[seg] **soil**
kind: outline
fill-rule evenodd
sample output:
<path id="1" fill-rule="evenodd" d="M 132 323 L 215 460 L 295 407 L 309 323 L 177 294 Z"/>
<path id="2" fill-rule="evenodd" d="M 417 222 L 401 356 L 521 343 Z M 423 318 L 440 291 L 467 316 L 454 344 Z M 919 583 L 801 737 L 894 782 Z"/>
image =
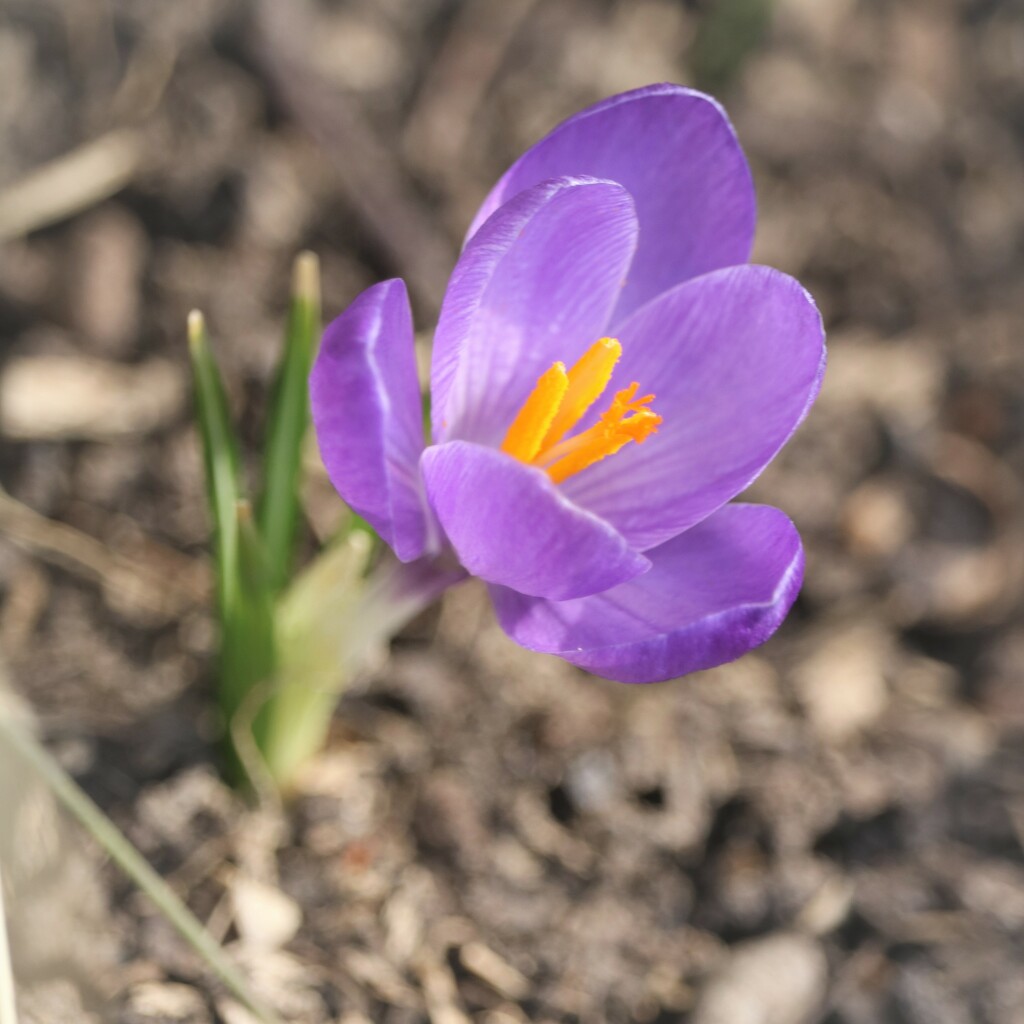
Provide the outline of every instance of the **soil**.
<path id="1" fill-rule="evenodd" d="M 0 250 L 0 550 L 0 645 L 14 689 L 31 705 L 50 748 L 234 954 L 265 999 L 290 1021 L 355 1023 L 1018 1024 L 1024 1020 L 1024 382 L 1024 4 L 1011 0 L 478 0 L 359 0 L 281 5 L 230 0 L 5 0 L 0 16 L 0 227 L 11 222 L 11 186 L 47 162 L 99 140 L 100 161 L 12 207 L 28 221 Z M 790 620 L 764 648 L 732 665 L 660 686 L 621 687 L 516 648 L 499 633 L 479 589 L 467 584 L 397 637 L 387 663 L 344 695 L 329 743 L 285 806 L 247 804 L 218 779 L 211 695 L 215 635 L 209 600 L 208 533 L 182 326 L 191 307 L 205 310 L 235 407 L 255 453 L 295 254 L 306 247 L 321 255 L 328 316 L 373 281 L 400 273 L 410 282 L 419 326 L 429 330 L 463 231 L 489 185 L 521 150 L 564 116 L 605 95 L 660 79 L 715 86 L 751 159 L 761 207 L 755 259 L 796 275 L 816 297 L 830 333 L 830 370 L 814 413 L 750 495 L 788 510 L 808 545 L 807 582 Z M 23 1021 L 211 1022 L 248 1019 L 150 905 L 8 764 L 5 870 Z M 338 500 L 319 474 L 308 488 L 309 551 L 338 514 Z"/>

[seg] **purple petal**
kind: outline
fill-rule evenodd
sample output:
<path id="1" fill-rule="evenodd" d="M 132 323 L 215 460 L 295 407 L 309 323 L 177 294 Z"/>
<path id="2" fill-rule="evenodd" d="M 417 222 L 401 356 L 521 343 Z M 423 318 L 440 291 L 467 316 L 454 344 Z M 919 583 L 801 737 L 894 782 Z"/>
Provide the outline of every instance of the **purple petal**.
<path id="1" fill-rule="evenodd" d="M 783 621 L 798 593 L 803 578 L 803 550 L 795 527 L 782 512 L 767 506 L 734 504 L 724 507 L 699 525 L 650 552 L 653 566 L 649 573 L 601 594 L 570 601 L 556 602 L 531 598 L 502 587 L 490 588 L 500 623 L 511 638 L 531 650 L 554 654 L 599 675 L 623 682 L 639 683 L 660 681 L 731 661 L 767 640 Z"/>
<path id="2" fill-rule="evenodd" d="M 462 565 L 471 573 L 491 583 L 498 583 L 524 593 L 559 600 L 600 592 L 645 572 L 651 563 L 631 549 L 614 529 L 597 517 L 574 506 L 561 495 L 543 472 L 492 449 L 458 441 L 426 449 L 422 459 L 422 470 L 430 502 Z"/>
<path id="3" fill-rule="evenodd" d="M 637 227 L 631 198 L 620 185 L 590 180 L 562 179 L 533 187 L 504 206 L 468 244 L 457 263 L 445 297 L 435 338 L 432 374 L 433 430 L 437 441 L 462 439 L 496 447 L 541 373 L 559 359 L 569 365 L 603 333 L 618 296 L 635 247 Z"/>
<path id="4" fill-rule="evenodd" d="M 749 259 L 755 227 L 755 200 L 750 169 L 723 109 L 710 97 L 679 86 L 665 83 L 614 96 L 568 119 L 525 153 L 499 181 L 482 206 L 468 234 L 472 238 L 491 214 L 511 197 L 542 180 L 564 175 L 583 175 L 620 182 L 633 196 L 641 229 L 639 246 L 622 299 L 613 319 L 616 323 L 649 299 L 684 280 L 720 268 L 744 263 Z"/>
<path id="5" fill-rule="evenodd" d="M 390 280 L 367 289 L 327 328 L 310 379 L 311 409 L 320 451 L 330 479 L 344 500 L 373 526 L 403 562 L 418 558 L 426 551 L 432 523 L 422 492 L 418 466 L 424 443 L 421 397 L 416 373 L 413 328 L 407 292 L 402 280 Z"/>
<path id="6" fill-rule="evenodd" d="M 824 370 L 824 339 L 820 316 L 810 296 L 794 279 L 765 267 L 743 266 L 713 273 L 678 286 L 635 313 L 617 332 L 624 351 L 608 391 L 638 381 L 642 392 L 655 392 L 653 407 L 664 419 L 657 433 L 568 479 L 562 486 L 570 499 L 610 522 L 639 551 L 654 547 L 701 520 L 744 489 L 766 466 L 804 418 L 818 392 Z"/>

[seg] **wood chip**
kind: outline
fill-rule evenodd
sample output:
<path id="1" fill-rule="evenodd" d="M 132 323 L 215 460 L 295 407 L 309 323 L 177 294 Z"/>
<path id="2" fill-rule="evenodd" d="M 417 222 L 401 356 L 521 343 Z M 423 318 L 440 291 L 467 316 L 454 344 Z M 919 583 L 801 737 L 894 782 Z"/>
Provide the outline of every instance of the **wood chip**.
<path id="1" fill-rule="evenodd" d="M 456 1004 L 458 993 L 454 978 L 446 965 L 432 957 L 424 956 L 415 967 L 422 986 L 431 1024 L 470 1024 L 470 1019 Z"/>
<path id="2" fill-rule="evenodd" d="M 528 979 L 489 947 L 479 942 L 468 942 L 460 948 L 460 960 L 466 969 L 488 984 L 500 994 L 510 999 L 517 1000 L 525 998 L 531 992 L 531 985 Z"/>
<path id="3" fill-rule="evenodd" d="M 344 957 L 344 967 L 354 980 L 369 989 L 378 997 L 385 1002 L 395 1006 L 414 1008 L 420 1008 L 423 1004 L 417 993 L 387 961 L 382 958 L 362 950 L 349 950 Z"/>
<path id="4" fill-rule="evenodd" d="M 9 438 L 24 440 L 53 440 L 66 439 L 111 440 L 150 432 L 172 422 L 182 409 L 185 397 L 184 371 L 166 360 L 156 359 L 134 366 L 75 356 L 42 355 L 15 359 L 8 363 L 0 380 L 0 433 Z"/>

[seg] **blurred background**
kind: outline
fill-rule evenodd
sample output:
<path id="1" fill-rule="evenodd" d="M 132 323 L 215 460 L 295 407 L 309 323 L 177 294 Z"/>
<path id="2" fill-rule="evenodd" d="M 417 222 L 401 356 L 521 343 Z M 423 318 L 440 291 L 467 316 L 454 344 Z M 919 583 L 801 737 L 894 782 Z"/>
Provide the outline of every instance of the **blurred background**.
<path id="1" fill-rule="evenodd" d="M 1020 1024 L 1024 1019 L 1024 352 L 1024 3 L 1008 0 L 191 0 L 1 0 L 0 38 L 0 649 L 12 687 L 32 705 L 51 749 L 251 972 L 262 995 L 291 1020 L 353 1024 L 617 1024 Z M 797 275 L 816 297 L 830 333 L 830 371 L 814 413 L 751 494 L 790 512 L 808 544 L 807 584 L 790 620 L 766 647 L 734 665 L 649 689 L 618 686 L 517 648 L 502 637 L 472 584 L 397 639 L 389 662 L 344 698 L 330 749 L 307 770 L 289 807 L 247 806 L 217 778 L 209 703 L 214 642 L 201 462 L 190 410 L 185 314 L 205 310 L 234 406 L 255 443 L 280 338 L 292 258 L 305 247 L 321 256 L 328 317 L 377 279 L 402 274 L 410 284 L 424 347 L 461 237 L 488 187 L 515 156 L 564 117 L 609 94 L 662 79 L 701 86 L 723 99 L 752 163 L 761 207 L 755 259 Z M 166 924 L 42 797 L 2 765 L 12 939 L 24 1021 L 241 1022 L 246 1019 Z M 311 539 L 329 533 L 340 505 L 321 475 L 306 494 Z"/>

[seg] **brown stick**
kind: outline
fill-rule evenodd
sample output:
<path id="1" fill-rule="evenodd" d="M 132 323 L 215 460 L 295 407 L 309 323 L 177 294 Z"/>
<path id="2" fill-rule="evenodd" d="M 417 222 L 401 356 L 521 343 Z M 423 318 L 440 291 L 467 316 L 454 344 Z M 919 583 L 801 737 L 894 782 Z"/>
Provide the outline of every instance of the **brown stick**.
<path id="1" fill-rule="evenodd" d="M 365 225 L 389 255 L 426 313 L 436 314 L 454 258 L 454 248 L 413 193 L 399 167 L 397 154 L 382 141 L 350 98 L 319 80 L 302 57 L 304 39 L 309 35 L 304 26 L 301 5 L 262 0 L 257 7 L 257 53 L 281 99 L 337 165 L 346 197 Z"/>

